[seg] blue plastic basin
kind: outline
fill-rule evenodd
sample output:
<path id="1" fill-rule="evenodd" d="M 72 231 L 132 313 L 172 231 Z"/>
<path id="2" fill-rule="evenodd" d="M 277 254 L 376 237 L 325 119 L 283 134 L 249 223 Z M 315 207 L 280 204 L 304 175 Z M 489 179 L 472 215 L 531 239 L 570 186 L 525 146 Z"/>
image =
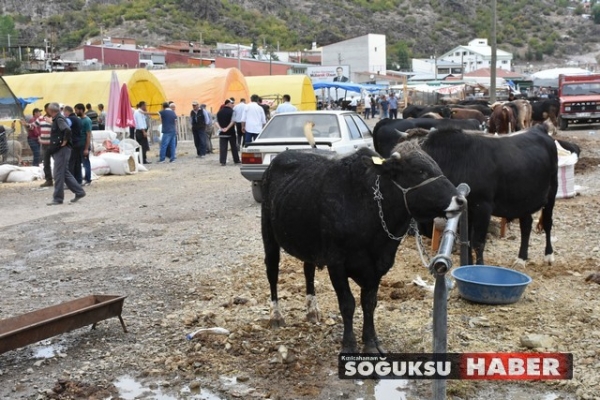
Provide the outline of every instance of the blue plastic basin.
<path id="1" fill-rule="evenodd" d="M 526 274 L 513 270 L 496 266 L 478 265 L 473 265 L 469 266 L 463 266 L 452 270 L 451 274 L 454 278 L 461 297 L 473 302 L 485 304 L 509 304 L 517 302 L 521 297 L 527 286 L 531 283 L 532 279 Z"/>

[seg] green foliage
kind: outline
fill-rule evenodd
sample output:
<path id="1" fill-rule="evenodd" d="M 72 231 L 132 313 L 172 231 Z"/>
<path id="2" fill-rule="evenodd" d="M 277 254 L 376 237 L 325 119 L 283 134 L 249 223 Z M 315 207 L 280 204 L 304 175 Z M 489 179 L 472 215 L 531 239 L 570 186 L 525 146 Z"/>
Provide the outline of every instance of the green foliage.
<path id="1" fill-rule="evenodd" d="M 592 7 L 591 12 L 595 24 L 600 24 L 600 4 L 596 4 Z"/>
<path id="2" fill-rule="evenodd" d="M 578 4 L 575 9 L 574 12 L 575 15 L 580 16 L 585 12 L 584 8 L 582 4 Z"/>
<path id="3" fill-rule="evenodd" d="M 5 63 L 5 73 L 8 75 L 17 75 L 21 73 L 21 62 L 18 60 L 7 60 Z"/>

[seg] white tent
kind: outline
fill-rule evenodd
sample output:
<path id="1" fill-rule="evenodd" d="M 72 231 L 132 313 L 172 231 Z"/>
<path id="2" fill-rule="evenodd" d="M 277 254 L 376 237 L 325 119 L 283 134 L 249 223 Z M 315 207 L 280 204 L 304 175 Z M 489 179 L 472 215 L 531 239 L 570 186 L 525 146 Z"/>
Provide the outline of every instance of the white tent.
<path id="1" fill-rule="evenodd" d="M 538 87 L 549 87 L 558 88 L 558 78 L 560 74 L 569 75 L 589 75 L 592 73 L 587 70 L 579 68 L 555 68 L 551 69 L 539 71 L 531 75 L 531 79 L 533 82 L 533 86 Z"/>

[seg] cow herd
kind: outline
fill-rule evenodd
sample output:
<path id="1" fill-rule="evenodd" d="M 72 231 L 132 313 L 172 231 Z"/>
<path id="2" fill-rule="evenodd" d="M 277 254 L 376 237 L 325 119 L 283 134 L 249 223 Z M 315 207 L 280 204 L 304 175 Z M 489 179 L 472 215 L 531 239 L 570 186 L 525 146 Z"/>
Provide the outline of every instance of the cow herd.
<path id="1" fill-rule="evenodd" d="M 360 300 L 363 311 L 363 351 L 369 353 L 385 353 L 376 335 L 373 318 L 380 281 L 393 265 L 402 238 L 408 230 L 411 219 L 431 227 L 434 217 L 458 215 L 467 203 L 455 187 L 466 182 L 470 187 L 468 201 L 469 263 L 482 264 L 488 226 L 492 215 L 520 222 L 521 239 L 517 262 L 523 265 L 528 258 L 528 245 L 533 223 L 532 213 L 542 210 L 538 228 L 545 232 L 544 262 L 553 263 L 551 236 L 553 211 L 558 185 L 558 154 L 555 140 L 548 134 L 556 109 L 549 103 L 531 104 L 523 99 L 493 106 L 479 102 L 425 107 L 411 105 L 404 110 L 402 120 L 382 119 L 373 130 L 374 150 L 364 149 L 342 158 L 320 150 L 286 151 L 277 156 L 267 169 L 264 180 L 261 223 L 267 275 L 271 291 L 271 326 L 281 326 L 283 319 L 278 303 L 277 286 L 281 248 L 304 263 L 308 320 L 319 320 L 314 283 L 315 269 L 326 267 L 337 296 L 344 326 L 342 353 L 357 352 L 357 344 L 353 329 L 355 301 L 349 286 L 349 278 L 361 287 Z M 579 152 L 577 146 L 561 140 L 562 147 Z M 499 133 L 519 132 L 507 135 L 484 134 L 485 129 Z"/>

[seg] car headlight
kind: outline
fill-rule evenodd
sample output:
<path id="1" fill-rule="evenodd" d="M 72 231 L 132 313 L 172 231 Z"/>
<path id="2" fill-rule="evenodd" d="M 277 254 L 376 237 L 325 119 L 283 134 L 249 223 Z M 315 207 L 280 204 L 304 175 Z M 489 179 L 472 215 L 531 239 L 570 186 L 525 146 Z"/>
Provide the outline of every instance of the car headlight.
<path id="1" fill-rule="evenodd" d="M 565 109 L 565 111 L 571 111 L 571 107 L 569 106 L 567 106 L 563 109 Z"/>

